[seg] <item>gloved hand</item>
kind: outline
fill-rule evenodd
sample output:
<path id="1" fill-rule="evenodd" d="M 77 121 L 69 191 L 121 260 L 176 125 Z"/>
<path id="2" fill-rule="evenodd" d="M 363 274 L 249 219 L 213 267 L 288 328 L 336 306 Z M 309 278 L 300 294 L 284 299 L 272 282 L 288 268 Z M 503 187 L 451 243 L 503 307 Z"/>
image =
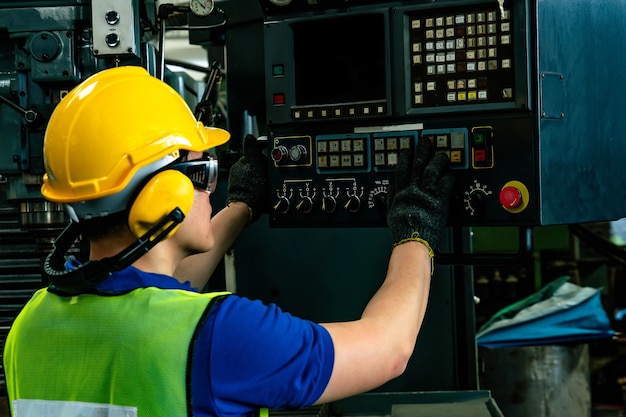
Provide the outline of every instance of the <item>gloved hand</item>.
<path id="1" fill-rule="evenodd" d="M 267 201 L 267 163 L 262 152 L 264 144 L 264 142 L 260 142 L 252 135 L 248 135 L 244 138 L 243 155 L 231 168 L 229 174 L 226 204 L 236 201 L 243 202 L 247 204 L 250 210 L 250 216 L 249 223 L 256 221 L 264 211 Z"/>
<path id="2" fill-rule="evenodd" d="M 387 222 L 392 235 L 394 246 L 410 241 L 419 241 L 426 244 L 432 257 L 437 244 L 447 220 L 449 205 L 449 199 L 453 185 L 454 179 L 447 171 L 449 160 L 448 156 L 442 153 L 438 153 L 433 156 L 434 146 L 428 138 L 420 138 L 414 153 L 410 152 L 405 152 L 400 155 L 399 160 L 395 173 L 395 183 L 389 188 L 387 202 Z"/>

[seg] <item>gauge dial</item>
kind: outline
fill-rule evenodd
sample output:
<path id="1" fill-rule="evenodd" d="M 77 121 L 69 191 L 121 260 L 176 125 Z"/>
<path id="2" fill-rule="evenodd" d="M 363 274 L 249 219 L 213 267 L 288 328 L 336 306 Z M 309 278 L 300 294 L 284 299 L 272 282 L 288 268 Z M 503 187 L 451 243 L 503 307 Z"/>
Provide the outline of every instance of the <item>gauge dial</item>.
<path id="1" fill-rule="evenodd" d="M 189 6 L 192 13 L 198 16 L 207 16 L 213 11 L 214 5 L 214 0 L 190 0 Z"/>

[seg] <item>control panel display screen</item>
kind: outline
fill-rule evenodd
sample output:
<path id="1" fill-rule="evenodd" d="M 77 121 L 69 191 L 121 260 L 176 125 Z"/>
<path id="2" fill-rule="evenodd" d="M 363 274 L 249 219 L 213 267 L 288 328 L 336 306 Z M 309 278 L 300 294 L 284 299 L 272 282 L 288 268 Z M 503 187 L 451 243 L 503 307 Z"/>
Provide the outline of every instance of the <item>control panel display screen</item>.
<path id="1" fill-rule="evenodd" d="M 349 103 L 382 100 L 386 98 L 385 82 L 386 78 L 385 39 L 384 14 L 367 14 L 327 19 L 322 22 L 315 20 L 299 22 L 293 25 L 295 81 L 295 95 L 296 105 L 320 105 L 334 103 Z"/>

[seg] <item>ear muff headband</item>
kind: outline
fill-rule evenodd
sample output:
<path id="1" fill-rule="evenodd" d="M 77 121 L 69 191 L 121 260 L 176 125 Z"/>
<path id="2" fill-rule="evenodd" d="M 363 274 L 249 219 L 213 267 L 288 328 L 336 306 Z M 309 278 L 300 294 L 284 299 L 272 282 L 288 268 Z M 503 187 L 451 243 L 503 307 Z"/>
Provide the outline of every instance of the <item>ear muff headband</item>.
<path id="1" fill-rule="evenodd" d="M 116 255 L 112 257 L 96 261 L 89 261 L 68 272 L 65 265 L 66 261 L 65 255 L 80 235 L 80 225 L 72 221 L 55 241 L 53 251 L 45 258 L 43 275 L 50 283 L 52 290 L 67 295 L 84 293 L 92 290 L 100 283 L 107 279 L 112 273 L 127 268 L 179 226 L 186 215 L 177 207 L 143 235 L 134 243 Z"/>
<path id="2" fill-rule="evenodd" d="M 194 199 L 194 186 L 191 180 L 181 172 L 167 169 L 153 176 L 142 188 L 132 203 L 128 217 L 128 224 L 130 229 L 136 237 L 143 235 L 166 216 L 175 208 L 179 208 L 185 216 L 190 212 Z M 173 228 L 164 239 L 170 238 L 177 228 Z"/>

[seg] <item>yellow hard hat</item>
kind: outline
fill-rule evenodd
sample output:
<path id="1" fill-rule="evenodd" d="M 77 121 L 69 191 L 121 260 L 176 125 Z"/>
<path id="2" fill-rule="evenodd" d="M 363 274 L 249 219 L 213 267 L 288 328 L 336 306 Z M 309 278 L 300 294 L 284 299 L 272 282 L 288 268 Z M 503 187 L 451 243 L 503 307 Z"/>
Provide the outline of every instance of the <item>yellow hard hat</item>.
<path id="1" fill-rule="evenodd" d="M 43 150 L 45 170 L 41 192 L 47 200 L 64 203 L 78 203 L 102 198 L 122 192 L 140 169 L 156 171 L 155 163 L 181 150 L 202 151 L 225 143 L 231 137 L 225 130 L 203 126 L 203 122 L 198 122 L 181 96 L 167 84 L 151 76 L 143 67 L 123 66 L 101 71 L 88 78 L 67 94 L 56 107 L 50 119 L 45 133 Z"/>

